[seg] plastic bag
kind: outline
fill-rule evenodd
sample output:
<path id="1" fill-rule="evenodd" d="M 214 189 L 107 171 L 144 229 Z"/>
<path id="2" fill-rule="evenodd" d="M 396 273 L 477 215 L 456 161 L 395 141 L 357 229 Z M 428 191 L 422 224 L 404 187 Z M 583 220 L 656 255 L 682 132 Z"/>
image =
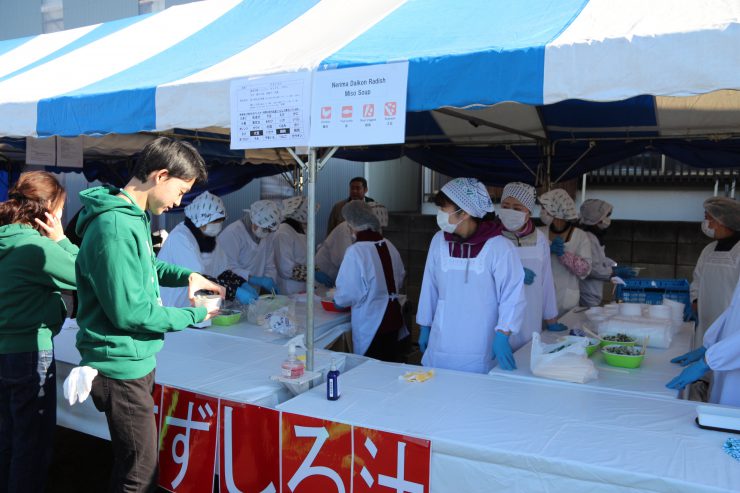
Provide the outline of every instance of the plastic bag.
<path id="1" fill-rule="evenodd" d="M 299 332 L 300 327 L 295 318 L 290 312 L 289 307 L 286 306 L 274 312 L 269 313 L 264 316 L 266 323 L 269 327 L 269 332 L 274 332 L 287 337 L 294 337 Z"/>
<path id="2" fill-rule="evenodd" d="M 586 348 L 587 340 L 571 342 L 570 341 L 551 344 L 543 344 L 539 333 L 533 333 L 530 368 L 533 374 L 540 377 L 577 383 L 585 383 L 598 377 L 598 372 L 593 363 L 586 355 Z"/>
<path id="3" fill-rule="evenodd" d="M 266 315 L 277 311 L 285 307 L 288 307 L 288 314 L 293 316 L 295 309 L 295 302 L 287 296 L 281 295 L 275 295 L 277 296 L 261 297 L 247 306 L 247 321 L 252 324 L 263 325 L 267 323 Z"/>

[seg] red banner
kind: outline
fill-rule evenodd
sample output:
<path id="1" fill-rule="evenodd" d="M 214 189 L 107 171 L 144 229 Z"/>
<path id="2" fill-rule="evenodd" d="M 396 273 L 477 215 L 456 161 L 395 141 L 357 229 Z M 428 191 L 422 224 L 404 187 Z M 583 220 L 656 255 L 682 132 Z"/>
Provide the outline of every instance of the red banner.
<path id="1" fill-rule="evenodd" d="M 350 487 L 352 456 L 351 425 L 287 413 L 282 413 L 282 483 L 284 492 L 299 493 L 323 492 L 328 493 L 350 493 Z"/>
<path id="2" fill-rule="evenodd" d="M 431 441 L 359 427 L 353 427 L 354 440 L 353 493 L 427 493 L 429 489 Z"/>
<path id="3" fill-rule="evenodd" d="M 165 489 L 178 493 L 212 493 L 216 452 L 218 417 L 218 399 L 164 386 L 163 390 L 159 458 L 159 466 L 160 470 L 159 483 Z"/>
<path id="4" fill-rule="evenodd" d="M 280 415 L 278 411 L 253 405 L 222 401 L 220 412 L 221 419 L 220 442 L 220 492 L 228 493 L 276 492 L 280 483 Z"/>

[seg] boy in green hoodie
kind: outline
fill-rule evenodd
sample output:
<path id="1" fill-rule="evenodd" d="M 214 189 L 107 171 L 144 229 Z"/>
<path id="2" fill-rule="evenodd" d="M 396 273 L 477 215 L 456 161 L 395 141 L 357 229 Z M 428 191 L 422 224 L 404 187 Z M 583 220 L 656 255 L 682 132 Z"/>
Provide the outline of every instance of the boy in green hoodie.
<path id="1" fill-rule="evenodd" d="M 196 181 L 205 181 L 207 175 L 204 160 L 190 144 L 160 137 L 145 147 L 136 164 L 132 178 L 124 188 L 98 187 L 80 192 L 83 208 L 77 221 L 77 232 L 82 242 L 76 265 L 79 304 L 77 318 L 79 328 L 77 346 L 82 357 L 81 366 L 91 367 L 99 371 L 92 384 L 91 396 L 98 410 L 106 413 L 114 454 L 114 463 L 110 486 L 110 492 L 143 492 L 156 490 L 157 476 L 157 447 L 152 395 L 157 352 L 163 347 L 164 333 L 180 330 L 213 316 L 203 308 L 163 308 L 160 297 L 160 285 L 168 287 L 188 287 L 191 303 L 197 291 L 203 289 L 225 294 L 224 288 L 209 281 L 199 274 L 158 260 L 152 249 L 148 212 L 157 215 L 177 206 Z"/>

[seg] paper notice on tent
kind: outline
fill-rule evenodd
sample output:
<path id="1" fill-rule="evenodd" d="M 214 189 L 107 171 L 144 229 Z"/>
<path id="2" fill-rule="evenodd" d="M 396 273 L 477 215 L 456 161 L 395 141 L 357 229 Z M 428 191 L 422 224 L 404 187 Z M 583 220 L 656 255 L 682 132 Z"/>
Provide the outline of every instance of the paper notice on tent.
<path id="1" fill-rule="evenodd" d="M 55 166 L 56 164 L 56 137 L 40 138 L 26 137 L 26 164 L 34 165 Z"/>
<path id="2" fill-rule="evenodd" d="M 64 167 L 68 167 L 83 168 L 83 140 L 81 137 L 71 138 L 56 137 L 56 144 L 57 166 Z"/>
<path id="3" fill-rule="evenodd" d="M 253 149 L 304 146 L 308 144 L 311 79 L 311 72 L 298 72 L 290 74 L 282 74 L 232 81 L 231 86 L 231 149 Z"/>
<path id="4" fill-rule="evenodd" d="M 405 135 L 406 102 L 408 71 L 408 62 L 394 63 L 315 72 L 312 97 L 311 116 L 312 123 L 310 145 L 316 147 L 387 144 L 404 142 Z"/>

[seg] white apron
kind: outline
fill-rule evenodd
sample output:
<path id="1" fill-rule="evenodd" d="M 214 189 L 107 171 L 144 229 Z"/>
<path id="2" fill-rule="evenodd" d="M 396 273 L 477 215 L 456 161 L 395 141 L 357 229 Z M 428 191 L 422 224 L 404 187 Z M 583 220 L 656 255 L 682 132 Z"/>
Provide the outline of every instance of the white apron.
<path id="1" fill-rule="evenodd" d="M 730 251 L 720 252 L 713 251 L 717 242 L 712 242 L 702 251 L 694 273 L 694 279 L 692 285 L 692 299 L 698 299 L 698 322 L 695 334 L 694 347 L 701 345 L 706 331 L 727 308 L 732 300 L 732 294 L 740 276 L 740 241 Z"/>
<path id="2" fill-rule="evenodd" d="M 707 363 L 713 371 L 713 382 L 709 402 L 740 407 L 740 283 L 736 283 L 737 287 L 735 288 L 731 303 L 724 313 L 709 327 L 704 338 L 703 343 L 707 349 L 705 357 Z"/>
<path id="3" fill-rule="evenodd" d="M 503 275 L 513 278 L 517 296 L 523 300 L 521 288 L 516 282 L 522 283 L 523 269 L 509 241 L 501 236 L 488 240 L 476 258 L 455 258 L 450 256 L 448 244 L 441 235 L 432 242 L 430 257 L 436 251 L 437 258 L 428 260 L 424 276 L 435 276 L 436 288 L 431 296 L 436 295 L 436 302 L 425 297 L 421 300 L 419 309 L 426 319 L 430 310 L 434 310 L 428 347 L 422 358 L 422 364 L 426 366 L 481 373 L 487 373 L 494 365 L 492 358 L 492 345 L 496 328 L 499 322 L 499 290 L 490 265 L 496 261 L 493 249 L 511 249 L 509 257 L 499 259 L 510 264 L 502 267 Z M 517 324 L 521 324 L 522 314 L 517 312 Z M 504 284 L 509 284 L 506 279 L 500 279 Z M 512 328 L 518 332 L 519 326 Z"/>
<path id="4" fill-rule="evenodd" d="M 282 223 L 275 234 L 274 247 L 275 260 L 278 276 L 277 283 L 281 294 L 288 295 L 307 291 L 305 281 L 297 281 L 292 278 L 294 267 L 298 265 L 306 265 L 307 259 L 307 250 L 306 235 L 299 233 L 288 224 Z"/>
<path id="5" fill-rule="evenodd" d="M 554 283 L 556 292 L 557 304 L 559 316 L 563 315 L 573 308 L 578 306 L 580 298 L 580 278 L 574 274 L 562 265 L 555 254 L 550 254 L 551 265 Z M 575 227 L 569 241 L 565 243 L 565 251 L 572 253 L 586 260 L 591 263 L 591 246 L 585 232 Z M 542 231 L 545 237 L 549 239 L 549 229 L 545 227 Z"/>

